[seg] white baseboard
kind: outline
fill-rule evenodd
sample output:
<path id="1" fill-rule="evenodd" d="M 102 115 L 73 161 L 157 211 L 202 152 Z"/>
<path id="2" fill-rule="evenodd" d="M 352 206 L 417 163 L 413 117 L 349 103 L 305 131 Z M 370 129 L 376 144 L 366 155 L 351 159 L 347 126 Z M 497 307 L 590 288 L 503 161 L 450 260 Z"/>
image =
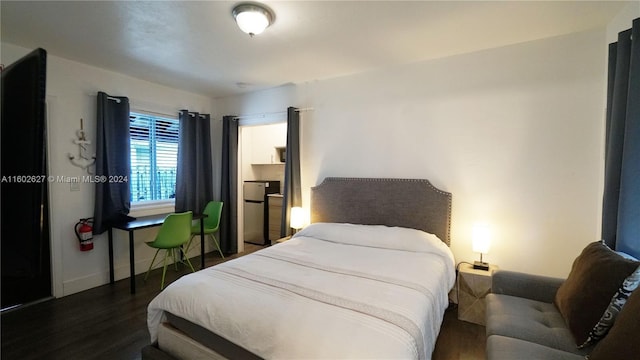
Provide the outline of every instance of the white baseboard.
<path id="1" fill-rule="evenodd" d="M 109 271 L 107 268 L 106 271 L 92 274 L 85 276 L 63 281 L 63 294 L 60 296 L 66 296 L 96 287 L 104 285 L 109 283 Z M 128 260 L 126 263 L 118 263 L 114 264 L 114 281 L 130 278 L 130 268 Z M 146 272 L 153 258 L 142 259 L 135 261 L 135 274 L 137 275 Z M 200 246 L 199 241 L 197 245 L 192 247 L 189 252 L 189 257 L 199 256 L 200 252 L 199 250 Z M 205 243 L 205 254 L 214 251 L 218 249 L 213 248 L 207 243 Z M 154 267 L 154 269 L 163 266 L 160 260 Z M 200 268 L 199 263 L 195 265 L 192 261 L 192 264 L 197 271 Z"/>

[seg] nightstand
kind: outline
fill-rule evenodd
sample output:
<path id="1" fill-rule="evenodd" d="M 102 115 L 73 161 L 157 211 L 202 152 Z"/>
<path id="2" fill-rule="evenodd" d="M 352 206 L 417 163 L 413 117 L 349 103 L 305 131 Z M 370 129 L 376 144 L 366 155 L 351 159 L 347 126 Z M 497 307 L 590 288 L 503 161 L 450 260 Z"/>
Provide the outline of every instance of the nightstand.
<path id="1" fill-rule="evenodd" d="M 485 325 L 485 313 L 486 311 L 485 296 L 491 292 L 493 272 L 499 268 L 495 265 L 490 265 L 489 270 L 479 270 L 473 269 L 473 265 L 462 263 L 459 267 L 457 282 L 458 292 L 458 319 L 461 320 L 481 325 Z"/>

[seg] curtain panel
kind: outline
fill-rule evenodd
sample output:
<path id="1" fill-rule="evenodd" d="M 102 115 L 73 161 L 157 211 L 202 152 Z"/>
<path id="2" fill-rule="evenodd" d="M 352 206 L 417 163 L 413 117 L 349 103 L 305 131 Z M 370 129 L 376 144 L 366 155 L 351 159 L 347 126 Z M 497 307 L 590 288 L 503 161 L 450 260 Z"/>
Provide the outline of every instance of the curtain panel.
<path id="1" fill-rule="evenodd" d="M 236 117 L 232 116 L 223 116 L 223 132 L 221 182 L 221 197 L 224 205 L 220 223 L 220 244 L 222 251 L 226 254 L 232 254 L 237 253 L 237 244 L 238 236 L 237 232 L 238 222 L 237 216 L 238 210 L 238 177 L 238 122 Z"/>
<path id="2" fill-rule="evenodd" d="M 103 92 L 99 92 L 97 96 L 97 119 L 95 176 L 106 179 L 130 176 L 130 146 L 129 115 L 129 101 L 127 97 L 118 97 L 110 96 Z M 118 182 L 100 181 L 95 184 L 94 220 L 93 227 L 94 234 L 101 234 L 110 228 L 113 223 L 128 219 L 128 215 L 130 207 L 130 191 L 129 182 Z"/>
<path id="3" fill-rule="evenodd" d="M 603 204 L 602 237 L 606 244 L 614 249 L 640 257 L 640 191 L 640 18 L 634 20 L 632 29 L 619 33 L 617 42 L 609 45 L 608 89 L 607 96 L 605 166 L 605 178 Z"/>
<path id="4" fill-rule="evenodd" d="M 182 109 L 179 113 L 179 140 L 177 162 L 175 212 L 192 211 L 196 214 L 202 214 L 207 203 L 213 200 L 213 185 L 210 122 L 210 115 L 190 112 Z"/>
<path id="5" fill-rule="evenodd" d="M 286 148 L 285 171 L 283 194 L 283 204 L 281 226 L 281 237 L 291 235 L 290 220 L 291 207 L 298 207 L 302 205 L 301 186 L 300 155 L 300 117 L 298 108 L 289 107 L 287 111 L 287 135 Z"/>

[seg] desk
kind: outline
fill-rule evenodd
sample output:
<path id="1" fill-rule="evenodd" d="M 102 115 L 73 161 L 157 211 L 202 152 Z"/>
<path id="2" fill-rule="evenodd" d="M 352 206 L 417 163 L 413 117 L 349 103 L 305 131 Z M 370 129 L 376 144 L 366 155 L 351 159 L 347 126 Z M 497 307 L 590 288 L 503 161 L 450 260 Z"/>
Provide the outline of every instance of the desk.
<path id="1" fill-rule="evenodd" d="M 166 217 L 169 213 L 140 217 L 139 217 L 131 221 L 114 224 L 108 231 L 109 259 L 109 263 L 110 267 L 109 272 L 110 280 L 110 284 L 114 283 L 113 241 L 113 228 L 129 232 L 129 247 L 130 269 L 130 290 L 131 294 L 135 294 L 135 267 L 134 244 L 134 231 L 137 230 L 162 225 Z M 208 216 L 205 214 L 193 214 L 193 220 L 200 220 L 201 246 L 201 269 L 205 268 L 204 261 L 205 252 L 204 247 L 204 223 L 203 219 Z"/>

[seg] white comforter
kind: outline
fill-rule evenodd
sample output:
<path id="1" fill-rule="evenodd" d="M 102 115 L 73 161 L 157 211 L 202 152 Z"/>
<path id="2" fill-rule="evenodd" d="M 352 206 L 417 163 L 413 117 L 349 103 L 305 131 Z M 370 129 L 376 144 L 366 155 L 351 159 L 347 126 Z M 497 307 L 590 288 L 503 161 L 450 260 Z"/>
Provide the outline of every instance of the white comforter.
<path id="1" fill-rule="evenodd" d="M 317 223 L 309 226 L 284 243 L 185 276 L 170 285 L 148 305 L 148 325 L 152 342 L 156 341 L 158 327 L 165 318 L 164 312 L 168 311 L 210 330 L 264 358 L 271 359 L 302 359 L 375 358 L 430 359 L 448 301 L 447 295 L 455 280 L 453 253 L 436 236 L 412 229 L 344 224 Z"/>

